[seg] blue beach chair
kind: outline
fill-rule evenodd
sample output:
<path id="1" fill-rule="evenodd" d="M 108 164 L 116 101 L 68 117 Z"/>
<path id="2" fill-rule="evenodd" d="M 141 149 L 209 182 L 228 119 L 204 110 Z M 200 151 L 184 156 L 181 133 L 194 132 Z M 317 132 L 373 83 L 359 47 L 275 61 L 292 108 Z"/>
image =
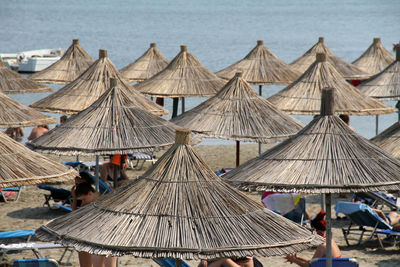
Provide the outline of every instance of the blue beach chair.
<path id="1" fill-rule="evenodd" d="M 35 231 L 33 230 L 16 230 L 12 231 L 0 232 L 0 238 L 1 240 L 19 238 L 26 238 L 26 242 L 29 242 L 31 238 L 35 233 Z"/>
<path id="2" fill-rule="evenodd" d="M 8 193 L 16 194 L 15 198 L 14 199 L 13 197 L 14 201 L 18 201 L 22 190 L 23 189 L 23 185 L 22 187 L 16 187 L 0 188 L 0 192 L 1 196 L 4 201 L 4 202 L 8 202 L 10 200 L 10 196 L 9 198 Z"/>
<path id="3" fill-rule="evenodd" d="M 57 261 L 53 259 L 19 259 L 13 261 L 13 267 L 58 267 L 59 265 Z"/>
<path id="4" fill-rule="evenodd" d="M 358 262 L 354 259 L 350 258 L 333 258 L 332 261 L 332 267 L 357 267 L 359 266 Z M 315 258 L 310 261 L 310 267 L 325 267 L 326 265 L 326 258 Z"/>
<path id="5" fill-rule="evenodd" d="M 171 258 L 157 258 L 153 259 L 156 263 L 163 267 L 175 267 L 176 265 L 176 260 Z M 190 267 L 186 262 L 182 260 L 182 267 Z"/>
<path id="6" fill-rule="evenodd" d="M 396 245 L 398 243 L 400 236 L 400 232 L 392 230 L 392 226 L 387 223 L 377 213 L 373 211 L 371 207 L 361 203 L 345 202 L 338 202 L 335 207 L 335 212 L 345 214 L 351 221 L 350 225 L 346 228 L 341 228 L 347 245 L 349 245 L 349 235 L 353 234 L 355 235 L 359 235 L 358 245 L 369 240 L 375 236 L 378 240 L 380 245 L 384 250 L 383 242 L 379 236 L 380 235 L 384 235 L 393 241 L 393 245 Z M 363 241 L 363 237 L 365 233 L 370 233 L 367 239 Z"/>

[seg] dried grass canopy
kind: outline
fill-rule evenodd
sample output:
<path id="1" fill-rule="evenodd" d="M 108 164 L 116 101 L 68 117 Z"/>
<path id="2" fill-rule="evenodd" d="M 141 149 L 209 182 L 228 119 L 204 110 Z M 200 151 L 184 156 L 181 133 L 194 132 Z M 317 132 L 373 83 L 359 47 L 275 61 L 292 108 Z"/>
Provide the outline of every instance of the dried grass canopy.
<path id="1" fill-rule="evenodd" d="M 53 241 L 73 247 L 79 251 L 85 251 L 96 254 L 109 255 L 118 255 L 131 254 L 137 257 L 153 258 L 166 257 L 185 259 L 205 259 L 225 257 L 243 257 L 249 255 L 273 256 L 296 252 L 321 243 L 323 239 L 301 226 L 266 209 L 260 204 L 249 199 L 243 194 L 219 179 L 190 146 L 186 131 L 181 136 L 177 135 L 177 142 L 158 160 L 156 164 L 138 179 L 117 191 L 106 195 L 96 202 L 65 216 L 57 218 L 38 229 L 35 234 L 42 240 Z"/>

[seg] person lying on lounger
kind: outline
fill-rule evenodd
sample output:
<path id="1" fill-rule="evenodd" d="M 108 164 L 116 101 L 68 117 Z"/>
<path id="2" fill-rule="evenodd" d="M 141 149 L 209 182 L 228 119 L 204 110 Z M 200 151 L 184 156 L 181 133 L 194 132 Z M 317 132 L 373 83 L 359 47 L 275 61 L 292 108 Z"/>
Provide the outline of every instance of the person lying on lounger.
<path id="1" fill-rule="evenodd" d="M 398 231 L 400 231 L 400 214 L 397 213 L 392 211 L 385 215 L 382 210 L 381 210 L 373 208 L 371 209 L 378 214 L 385 222 L 392 226 L 393 230 Z"/>
<path id="2" fill-rule="evenodd" d="M 324 219 L 325 213 L 324 211 L 320 211 L 320 213 L 311 221 L 311 225 L 316 231 L 319 235 L 325 238 L 326 224 Z M 284 257 L 289 263 L 293 263 L 299 266 L 304 267 L 309 267 L 311 259 L 305 257 L 299 256 L 296 254 L 288 254 Z M 317 247 L 312 259 L 317 258 L 326 257 L 326 242 Z M 341 252 L 336 242 L 332 238 L 332 258 L 342 258 Z"/>

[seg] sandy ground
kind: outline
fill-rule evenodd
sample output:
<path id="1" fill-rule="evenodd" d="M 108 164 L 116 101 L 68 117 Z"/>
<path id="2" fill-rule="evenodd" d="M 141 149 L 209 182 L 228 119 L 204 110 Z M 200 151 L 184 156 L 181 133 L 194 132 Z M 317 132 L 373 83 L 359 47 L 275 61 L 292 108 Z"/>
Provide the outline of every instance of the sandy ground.
<path id="1" fill-rule="evenodd" d="M 62 216 L 64 213 L 58 210 L 51 210 L 47 207 L 43 207 L 45 191 L 39 189 L 35 186 L 26 186 L 24 189 L 18 202 L 0 202 L 0 210 L 1 218 L 0 231 L 7 231 L 19 229 L 36 229 L 49 220 L 58 216 Z M 400 266 L 400 252 L 399 248 L 389 248 L 386 250 L 378 249 L 378 244 L 375 240 L 361 246 L 347 246 L 343 238 L 341 227 L 348 225 L 349 221 L 335 219 L 333 222 L 333 236 L 341 249 L 343 257 L 350 257 L 355 258 L 359 262 L 360 266 Z M 234 146 L 197 146 L 196 149 L 213 170 L 217 170 L 223 167 L 233 167 L 235 163 L 235 150 Z M 119 266 L 159 266 L 151 260 L 124 256 L 119 258 Z M 241 163 L 258 155 L 257 145 L 241 145 Z M 311 195 L 306 197 L 308 212 L 312 215 L 317 214 L 320 209 L 320 198 L 316 195 Z M 281 257 L 271 257 L 269 258 L 258 258 L 265 266 L 291 266 Z M 7 255 L 1 266 L 7 266 L 6 263 L 18 258 L 35 258 L 34 254 L 30 251 L 26 251 L 22 253 L 16 253 Z M 63 251 L 60 249 L 50 249 L 41 251 L 44 256 L 50 258 L 59 259 Z M 142 170 L 129 170 L 128 175 L 132 179 L 144 172 L 147 168 L 151 167 L 151 163 L 147 162 L 144 166 Z M 71 157 L 60 157 L 52 155 L 47 155 L 58 161 L 62 161 L 75 160 Z M 71 260 L 71 266 L 79 266 L 76 252 L 73 252 Z M 256 192 L 247 193 L 249 197 L 260 202 L 260 194 Z M 315 250 L 311 249 L 298 253 L 303 256 L 311 257 Z M 72 187 L 72 182 L 56 185 L 69 189 Z M 333 201 L 335 203 L 339 200 L 344 200 L 349 199 L 349 196 L 344 196 L 340 199 L 336 196 Z M 198 261 L 187 261 L 192 266 L 197 266 Z M 83 160 L 94 160 L 90 158 L 83 158 Z M 333 212 L 334 219 L 336 214 Z M 263 149 L 267 149 L 266 145 Z"/>

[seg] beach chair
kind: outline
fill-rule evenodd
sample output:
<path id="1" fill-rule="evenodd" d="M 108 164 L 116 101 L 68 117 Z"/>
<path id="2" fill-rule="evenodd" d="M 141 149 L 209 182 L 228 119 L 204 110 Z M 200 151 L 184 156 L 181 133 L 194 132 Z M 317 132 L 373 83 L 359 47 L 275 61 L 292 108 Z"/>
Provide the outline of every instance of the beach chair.
<path id="1" fill-rule="evenodd" d="M 36 186 L 40 189 L 50 191 L 50 194 L 44 194 L 45 200 L 43 206 L 47 206 L 46 205 L 50 208 L 52 208 L 51 200 L 53 202 L 61 202 L 61 205 L 72 204 L 72 198 L 71 191 L 69 190 L 48 185 L 42 185 L 44 184 Z"/>
<path id="2" fill-rule="evenodd" d="M 222 168 L 215 173 L 219 176 L 221 176 L 231 171 L 232 170 L 234 169 L 232 168 Z"/>
<path id="3" fill-rule="evenodd" d="M 345 202 L 338 202 L 335 207 L 335 212 L 345 214 L 351 221 L 349 226 L 342 228 L 342 231 L 347 245 L 350 246 L 349 239 L 349 235 L 359 235 L 359 237 L 357 245 L 372 239 L 375 235 L 380 245 L 384 250 L 383 240 L 379 237 L 384 234 L 387 238 L 384 240 L 391 240 L 392 245 L 396 245 L 399 241 L 400 236 L 400 232 L 394 231 L 392 230 L 392 226 L 388 224 L 377 214 L 373 211 L 371 207 L 361 203 Z M 369 233 L 369 235 L 366 240 L 363 240 L 364 234 Z"/>
<path id="4" fill-rule="evenodd" d="M 383 205 L 388 207 L 392 210 L 399 210 L 400 206 L 400 204 L 397 200 L 398 198 L 391 194 L 390 194 L 383 192 L 359 192 L 361 193 L 356 193 L 353 198 L 356 200 L 354 201 L 360 201 L 365 204 L 369 205 L 370 207 L 382 209 Z"/>
<path id="5" fill-rule="evenodd" d="M 40 259 L 18 259 L 13 261 L 13 267 L 58 267 L 59 265 L 57 261 L 53 259 L 42 258 Z"/>
<path id="6" fill-rule="evenodd" d="M 9 187 L 7 188 L 0 188 L 0 193 L 2 198 L 4 202 L 7 202 L 11 200 L 12 198 L 14 201 L 18 201 L 23 187 Z"/>
<path id="7" fill-rule="evenodd" d="M 302 225 L 308 222 L 307 218 L 306 209 L 306 203 L 304 198 L 300 194 L 294 193 L 283 193 L 269 192 L 265 192 L 262 198 L 262 202 L 266 208 L 270 209 L 291 220 Z"/>
<path id="8" fill-rule="evenodd" d="M 0 240 L 14 239 L 21 238 L 19 239 L 24 239 L 26 238 L 25 242 L 29 242 L 32 236 L 34 235 L 35 231 L 33 230 L 16 230 L 12 231 L 0 232 Z"/>
<path id="9" fill-rule="evenodd" d="M 128 154 L 127 162 L 129 167 L 130 166 L 133 169 L 141 170 L 145 162 L 150 161 L 151 161 L 153 165 L 157 161 L 156 157 L 153 153 L 139 152 L 135 152 L 137 153 Z"/>
<path id="10" fill-rule="evenodd" d="M 159 266 L 166 267 L 175 267 L 176 261 L 175 259 L 169 258 L 157 258 L 153 259 Z M 182 260 L 182 267 L 191 267 L 186 262 Z"/>
<path id="11" fill-rule="evenodd" d="M 355 259 L 351 258 L 333 258 L 332 261 L 332 267 L 358 267 L 359 265 L 357 261 Z M 315 258 L 310 261 L 310 267 L 325 267 L 326 265 L 326 258 Z"/>

